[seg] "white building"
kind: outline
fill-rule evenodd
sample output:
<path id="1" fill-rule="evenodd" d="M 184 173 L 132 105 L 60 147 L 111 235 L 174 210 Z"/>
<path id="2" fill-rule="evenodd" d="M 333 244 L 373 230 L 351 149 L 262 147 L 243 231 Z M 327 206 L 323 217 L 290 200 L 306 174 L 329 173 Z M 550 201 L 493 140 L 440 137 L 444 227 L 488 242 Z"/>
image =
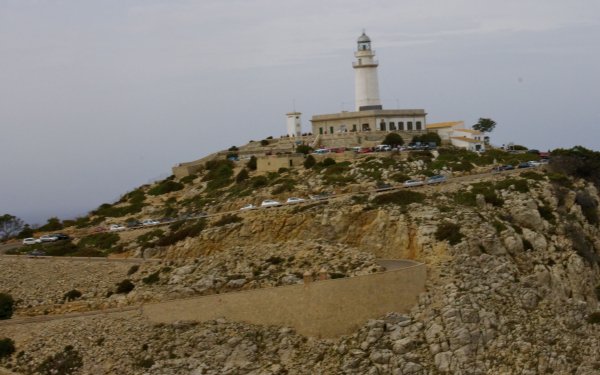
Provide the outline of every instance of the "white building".
<path id="1" fill-rule="evenodd" d="M 451 144 L 456 147 L 466 149 L 472 151 L 485 151 L 486 140 L 482 132 L 475 130 L 464 128 L 464 121 L 455 121 L 453 122 L 432 123 L 427 125 L 427 131 L 435 131 L 441 138 L 442 142 Z"/>
<path id="2" fill-rule="evenodd" d="M 287 120 L 286 119 L 287 131 L 287 135 L 290 137 L 298 137 L 302 135 L 301 122 L 301 112 L 291 112 L 286 114 Z"/>

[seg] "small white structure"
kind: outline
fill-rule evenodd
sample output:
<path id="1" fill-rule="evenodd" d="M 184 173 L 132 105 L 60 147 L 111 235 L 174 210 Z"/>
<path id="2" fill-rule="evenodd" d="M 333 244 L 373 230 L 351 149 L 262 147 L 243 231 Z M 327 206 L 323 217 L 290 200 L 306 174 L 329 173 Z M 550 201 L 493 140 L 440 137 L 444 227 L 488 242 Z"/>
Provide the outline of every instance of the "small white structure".
<path id="1" fill-rule="evenodd" d="M 357 49 L 355 56 L 357 60 L 352 64 L 355 71 L 355 111 L 382 109 L 379 95 L 378 76 L 377 69 L 378 65 L 378 61 L 374 59 L 376 53 L 371 50 L 371 41 L 364 31 L 357 41 Z"/>
<path id="2" fill-rule="evenodd" d="M 302 135 L 301 122 L 301 112 L 291 112 L 286 114 L 287 118 L 286 122 L 287 126 L 287 135 L 290 137 L 299 137 Z"/>
<path id="3" fill-rule="evenodd" d="M 449 143 L 456 147 L 466 149 L 472 151 L 485 151 L 485 138 L 482 132 L 475 130 L 464 128 L 464 121 L 455 121 L 453 122 L 447 122 L 427 124 L 426 128 L 429 131 L 435 131 L 441 138 L 442 142 Z"/>

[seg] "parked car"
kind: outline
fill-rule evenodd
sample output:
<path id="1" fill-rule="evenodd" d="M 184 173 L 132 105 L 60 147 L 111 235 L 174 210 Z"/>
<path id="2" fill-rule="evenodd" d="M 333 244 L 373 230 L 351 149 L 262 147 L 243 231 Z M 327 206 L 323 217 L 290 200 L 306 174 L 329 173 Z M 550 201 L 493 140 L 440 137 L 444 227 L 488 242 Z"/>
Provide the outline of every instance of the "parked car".
<path id="1" fill-rule="evenodd" d="M 445 176 L 441 175 L 437 175 L 427 178 L 426 183 L 429 184 L 443 183 L 443 182 L 447 181 L 447 178 Z"/>
<path id="2" fill-rule="evenodd" d="M 513 170 L 514 168 L 514 166 L 510 165 L 503 165 L 501 166 L 493 167 L 492 172 L 500 172 L 508 170 Z"/>
<path id="3" fill-rule="evenodd" d="M 248 204 L 244 206 L 239 209 L 243 211 L 246 210 L 252 210 L 256 208 L 256 206 L 252 204 Z"/>
<path id="4" fill-rule="evenodd" d="M 281 203 L 275 200 L 269 199 L 268 200 L 264 200 L 261 204 L 261 207 L 266 208 L 270 207 L 274 207 L 281 206 Z"/>
<path id="5" fill-rule="evenodd" d="M 390 184 L 388 183 L 378 182 L 375 187 L 375 191 L 379 192 L 384 191 L 391 190 L 395 188 Z"/>
<path id="6" fill-rule="evenodd" d="M 32 238 L 26 238 L 21 242 L 25 245 L 32 245 L 36 244 L 41 243 L 41 241 L 40 239 Z"/>
<path id="7" fill-rule="evenodd" d="M 529 162 L 522 162 L 518 164 L 517 168 L 521 169 L 524 168 L 528 168 L 532 167 L 530 163 L 529 165 Z"/>
<path id="8" fill-rule="evenodd" d="M 114 232 L 123 231 L 127 229 L 125 226 L 117 224 L 113 224 L 109 226 L 109 231 Z"/>
<path id="9" fill-rule="evenodd" d="M 403 185 L 405 187 L 413 187 L 425 185 L 423 180 L 412 179 L 404 182 Z"/>
<path id="10" fill-rule="evenodd" d="M 38 239 L 42 242 L 53 242 L 58 240 L 58 238 L 51 235 L 43 235 Z"/>
<path id="11" fill-rule="evenodd" d="M 330 152 L 329 149 L 318 149 L 314 151 L 313 154 L 325 154 Z"/>
<path id="12" fill-rule="evenodd" d="M 127 228 L 136 228 L 142 226 L 142 223 L 140 221 L 134 220 L 126 223 Z"/>
<path id="13" fill-rule="evenodd" d="M 156 220 L 152 219 L 147 219 L 142 222 L 143 227 L 144 226 L 151 226 L 160 224 L 160 222 Z"/>
<path id="14" fill-rule="evenodd" d="M 375 151 L 378 152 L 391 151 L 391 146 L 387 145 L 379 145 L 375 147 Z"/>
<path id="15" fill-rule="evenodd" d="M 286 203 L 289 204 L 293 204 L 305 202 L 305 199 L 296 197 L 291 197 L 287 199 Z"/>
<path id="16" fill-rule="evenodd" d="M 62 233 L 57 233 L 49 235 L 57 238 L 57 240 L 68 240 L 71 238 L 67 235 Z"/>
<path id="17" fill-rule="evenodd" d="M 29 252 L 26 254 L 30 257 L 45 256 L 46 254 L 45 252 L 41 250 L 36 249 L 34 250 Z"/>
<path id="18" fill-rule="evenodd" d="M 528 161 L 527 163 L 532 167 L 537 167 L 543 164 L 539 161 Z"/>

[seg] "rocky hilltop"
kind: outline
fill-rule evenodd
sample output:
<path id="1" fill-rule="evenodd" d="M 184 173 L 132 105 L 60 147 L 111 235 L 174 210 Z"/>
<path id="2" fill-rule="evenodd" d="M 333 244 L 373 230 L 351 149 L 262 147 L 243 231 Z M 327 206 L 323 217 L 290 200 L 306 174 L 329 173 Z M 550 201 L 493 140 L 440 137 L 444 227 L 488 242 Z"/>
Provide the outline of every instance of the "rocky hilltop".
<path id="1" fill-rule="evenodd" d="M 113 257 L 144 256 L 160 260 L 141 263 L 52 261 L 2 258 L 1 288 L 17 300 L 16 317 L 41 314 L 56 316 L 68 311 L 95 310 L 174 298 L 301 283 L 304 272 L 325 272 L 334 279 L 382 271 L 376 258 L 408 258 L 427 264 L 427 290 L 410 312 L 393 312 L 369 321 L 352 334 L 329 340 L 301 336 L 288 327 L 264 327 L 221 319 L 202 323 L 152 324 L 136 311 L 17 325 L 0 325 L 0 335 L 14 340 L 17 352 L 0 360 L 3 367 L 18 373 L 109 374 L 582 374 L 600 374 L 600 297 L 599 154 L 577 148 L 554 152 L 549 166 L 489 174 L 491 166 L 531 157 L 493 151 L 481 156 L 456 150 L 374 157 L 338 162 L 324 160 L 311 167 L 266 174 L 253 173 L 251 165 L 212 160 L 200 174 L 179 181 L 170 179 L 128 193 L 115 205 L 104 205 L 73 225 L 101 225 L 153 216 L 190 218 L 155 228 L 95 235 L 96 241 L 76 239 L 65 252 L 70 255 L 84 249 Z M 280 199 L 333 192 L 332 199 L 268 209 L 238 211 L 242 205 L 273 197 Z M 443 173 L 449 180 L 441 185 L 376 192 L 375 186 Z M 53 274 L 36 285 L 27 280 L 32 273 L 41 279 L 52 269 Z M 118 290 L 126 279 L 132 286 L 128 291 Z M 65 294 L 75 288 L 81 296 Z"/>

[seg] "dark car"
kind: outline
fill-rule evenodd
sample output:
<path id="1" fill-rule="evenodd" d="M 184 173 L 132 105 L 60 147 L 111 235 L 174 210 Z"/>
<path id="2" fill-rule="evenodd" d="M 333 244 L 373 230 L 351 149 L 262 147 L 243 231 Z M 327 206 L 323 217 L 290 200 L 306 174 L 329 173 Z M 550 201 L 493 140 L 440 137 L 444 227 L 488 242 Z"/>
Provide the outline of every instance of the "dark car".
<path id="1" fill-rule="evenodd" d="M 45 256 L 47 254 L 43 251 L 37 249 L 27 253 L 28 256 L 31 257 Z"/>
<path id="2" fill-rule="evenodd" d="M 523 162 L 518 164 L 517 168 L 521 169 L 522 168 L 530 168 L 532 165 L 527 162 Z"/>
<path id="3" fill-rule="evenodd" d="M 58 239 L 56 240 L 68 240 L 71 238 L 67 235 L 62 233 L 57 233 L 49 235 Z"/>
<path id="4" fill-rule="evenodd" d="M 126 223 L 126 226 L 129 228 L 135 228 L 143 226 L 141 222 L 136 220 L 137 221 L 130 221 Z"/>
<path id="5" fill-rule="evenodd" d="M 391 184 L 387 183 L 379 182 L 381 183 L 377 183 L 375 187 L 375 191 L 379 192 L 381 191 L 385 191 L 394 189 L 394 188 Z"/>

